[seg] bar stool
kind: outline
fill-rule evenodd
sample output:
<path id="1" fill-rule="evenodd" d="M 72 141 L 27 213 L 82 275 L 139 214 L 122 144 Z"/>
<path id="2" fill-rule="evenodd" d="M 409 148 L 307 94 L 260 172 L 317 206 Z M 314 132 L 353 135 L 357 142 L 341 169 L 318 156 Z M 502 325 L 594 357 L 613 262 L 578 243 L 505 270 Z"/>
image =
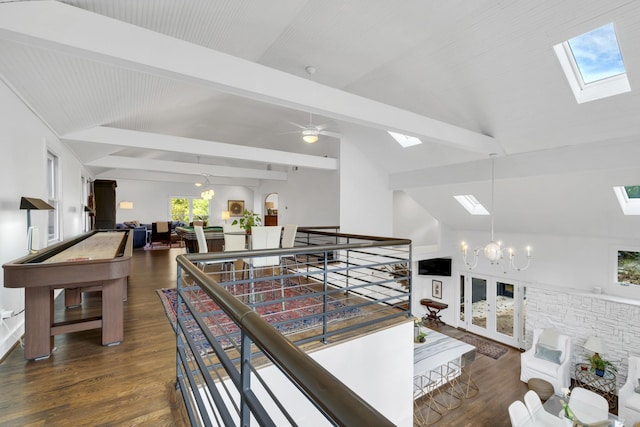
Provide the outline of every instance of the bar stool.
<path id="1" fill-rule="evenodd" d="M 425 426 L 430 425 L 440 420 L 444 411 L 433 396 L 438 392 L 439 383 L 438 378 L 430 372 L 426 375 L 419 375 L 414 377 L 414 422 L 421 426 Z"/>
<path id="2" fill-rule="evenodd" d="M 457 392 L 458 380 L 460 373 L 460 363 L 458 357 L 440 366 L 439 373 L 442 379 L 441 394 L 444 407 L 449 410 L 457 408 L 462 404 L 462 398 Z"/>

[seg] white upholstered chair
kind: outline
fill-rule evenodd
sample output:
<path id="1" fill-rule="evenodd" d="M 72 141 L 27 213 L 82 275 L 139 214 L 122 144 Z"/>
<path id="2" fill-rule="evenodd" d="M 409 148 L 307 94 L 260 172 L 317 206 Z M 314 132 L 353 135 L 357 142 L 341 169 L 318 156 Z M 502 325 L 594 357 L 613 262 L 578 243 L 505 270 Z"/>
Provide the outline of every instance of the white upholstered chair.
<path id="1" fill-rule="evenodd" d="M 527 425 L 531 419 L 530 413 L 525 405 L 522 401 L 516 400 L 509 405 L 508 410 L 511 423 L 512 427 L 519 427 Z"/>
<path id="2" fill-rule="evenodd" d="M 640 393 L 636 393 L 635 389 L 640 386 L 640 356 L 635 356 L 631 355 L 628 360 L 628 370 L 626 382 L 620 389 L 618 393 L 618 414 L 623 420 L 626 426 L 632 426 L 636 423 L 640 423 Z"/>
<path id="3" fill-rule="evenodd" d="M 569 336 L 562 334 L 555 329 L 534 329 L 533 342 L 530 349 L 521 354 L 521 381 L 527 382 L 532 378 L 539 378 L 549 382 L 554 387 L 554 393 L 560 395 L 562 388 L 569 388 L 570 384 L 571 362 L 571 340 Z"/>

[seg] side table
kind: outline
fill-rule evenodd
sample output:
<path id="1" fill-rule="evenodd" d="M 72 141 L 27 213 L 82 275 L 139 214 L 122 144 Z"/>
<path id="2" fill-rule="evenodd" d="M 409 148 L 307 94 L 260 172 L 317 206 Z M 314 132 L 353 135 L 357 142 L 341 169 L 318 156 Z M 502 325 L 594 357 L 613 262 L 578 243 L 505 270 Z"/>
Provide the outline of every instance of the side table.
<path id="1" fill-rule="evenodd" d="M 575 373 L 575 378 L 576 386 L 584 388 L 599 394 L 605 398 L 609 404 L 609 409 L 613 409 L 616 405 L 616 375 L 610 372 L 606 372 L 602 377 L 589 370 L 589 364 L 580 363 L 576 364 Z"/>

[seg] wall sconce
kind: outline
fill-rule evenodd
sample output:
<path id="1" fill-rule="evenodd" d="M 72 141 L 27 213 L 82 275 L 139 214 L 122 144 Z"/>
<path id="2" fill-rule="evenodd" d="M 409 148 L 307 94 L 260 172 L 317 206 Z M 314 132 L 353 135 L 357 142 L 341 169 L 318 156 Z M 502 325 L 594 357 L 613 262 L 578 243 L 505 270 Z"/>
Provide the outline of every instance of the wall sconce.
<path id="1" fill-rule="evenodd" d="M 122 209 L 133 209 L 134 205 L 133 206 L 133 202 L 127 201 L 123 201 L 119 203 L 119 208 Z"/>
<path id="2" fill-rule="evenodd" d="M 54 207 L 50 205 L 41 199 L 25 197 L 21 197 L 20 206 L 19 210 L 27 210 L 27 235 L 28 239 L 27 246 L 28 253 L 37 253 L 39 248 L 39 238 L 38 227 L 31 227 L 31 210 L 54 210 Z M 34 241 L 36 244 L 36 249 L 34 249 Z"/>

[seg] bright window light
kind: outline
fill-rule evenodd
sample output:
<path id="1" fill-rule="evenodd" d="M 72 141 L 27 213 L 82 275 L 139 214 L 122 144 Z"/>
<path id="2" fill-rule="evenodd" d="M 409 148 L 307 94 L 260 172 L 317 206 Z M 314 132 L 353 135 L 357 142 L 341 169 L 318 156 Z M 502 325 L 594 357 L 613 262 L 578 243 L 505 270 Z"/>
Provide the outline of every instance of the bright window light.
<path id="1" fill-rule="evenodd" d="M 631 91 L 613 24 L 610 23 L 554 46 L 554 50 L 565 74 L 578 103 L 591 101 Z"/>
<path id="2" fill-rule="evenodd" d="M 614 29 L 613 24 L 609 24 L 568 40 L 568 43 L 584 84 L 589 84 L 601 80 L 625 73 L 625 69 Z"/>
<path id="3" fill-rule="evenodd" d="M 453 197 L 472 215 L 489 215 L 489 213 L 485 207 L 472 195 L 457 195 Z"/>
<path id="4" fill-rule="evenodd" d="M 640 186 L 614 186 L 613 189 L 624 215 L 640 215 Z"/>
<path id="5" fill-rule="evenodd" d="M 405 148 L 416 145 L 422 144 L 422 141 L 418 138 L 402 134 L 389 131 L 387 132 L 404 148 Z"/>

